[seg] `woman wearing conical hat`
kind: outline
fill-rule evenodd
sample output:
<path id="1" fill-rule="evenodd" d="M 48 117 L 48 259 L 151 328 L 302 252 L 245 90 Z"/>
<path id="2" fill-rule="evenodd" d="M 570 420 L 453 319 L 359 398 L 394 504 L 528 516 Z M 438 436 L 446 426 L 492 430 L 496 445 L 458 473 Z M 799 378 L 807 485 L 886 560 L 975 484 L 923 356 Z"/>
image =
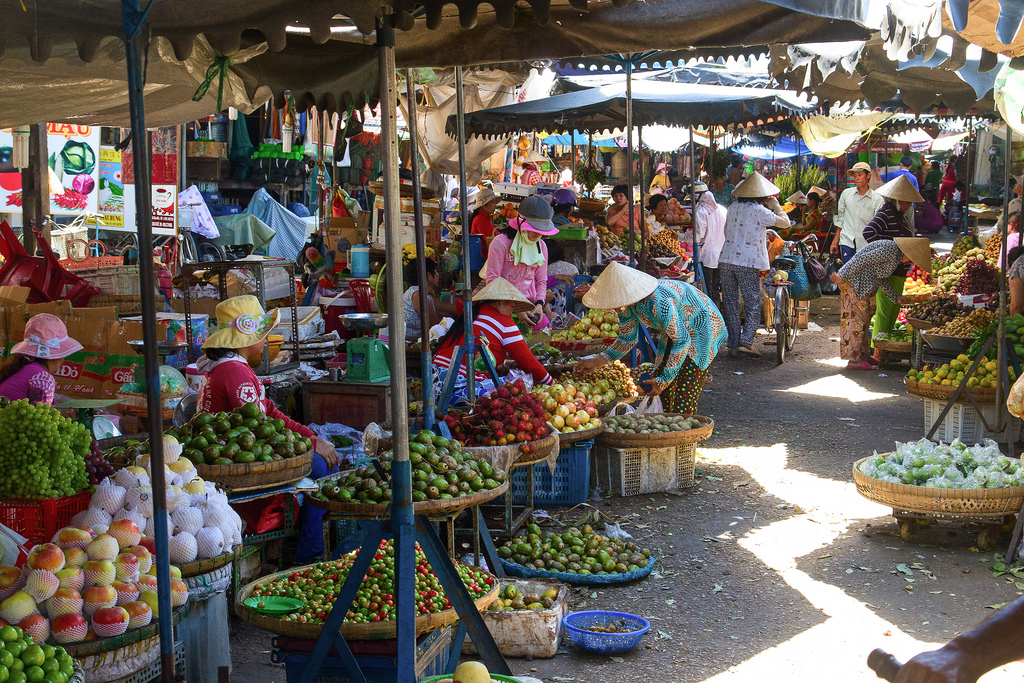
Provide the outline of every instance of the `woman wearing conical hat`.
<path id="1" fill-rule="evenodd" d="M 703 292 L 688 284 L 672 280 L 661 280 L 618 262 L 611 262 L 584 297 L 582 302 L 591 309 L 617 310 L 619 317 L 619 337 L 605 352 L 578 362 L 577 367 L 584 371 L 602 366 L 625 356 L 638 341 L 640 323 L 658 335 L 658 347 L 649 395 L 661 395 L 664 412 L 695 413 L 698 399 L 708 378 L 708 368 L 726 338 L 725 323 L 717 308 Z"/>
<path id="2" fill-rule="evenodd" d="M 863 236 L 868 243 L 883 240 L 891 240 L 901 237 L 914 237 L 914 232 L 908 223 L 907 212 L 916 203 L 922 203 L 924 199 L 904 174 L 900 174 L 874 192 L 884 198 L 883 206 L 863 230 Z M 876 311 L 872 333 L 872 338 L 891 332 L 897 319 L 900 307 L 881 290 L 876 293 Z M 910 269 L 910 265 L 901 265 L 890 277 L 891 286 L 896 296 L 902 296 L 906 278 Z M 876 349 L 870 362 L 877 365 L 881 357 L 881 351 Z"/>

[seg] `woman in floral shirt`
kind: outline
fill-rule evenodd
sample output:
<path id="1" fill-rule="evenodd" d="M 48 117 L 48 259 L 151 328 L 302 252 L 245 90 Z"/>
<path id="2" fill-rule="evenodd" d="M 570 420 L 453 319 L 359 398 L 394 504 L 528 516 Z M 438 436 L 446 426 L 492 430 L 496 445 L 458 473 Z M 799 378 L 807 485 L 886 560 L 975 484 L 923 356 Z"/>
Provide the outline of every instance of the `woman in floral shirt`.
<path id="1" fill-rule="evenodd" d="M 611 262 L 582 300 L 590 308 L 619 311 L 619 337 L 605 352 L 578 362 L 577 367 L 584 371 L 602 366 L 624 356 L 638 343 L 640 324 L 658 335 L 658 344 L 649 396 L 662 395 L 664 412 L 694 413 L 701 393 L 708 380 L 708 368 L 726 338 L 725 324 L 717 308 L 703 292 L 688 284 L 671 280 L 658 280 L 647 274 L 617 262 Z"/>
<path id="2" fill-rule="evenodd" d="M 43 403 L 53 404 L 56 385 L 54 374 L 60 370 L 65 358 L 83 348 L 79 342 L 69 337 L 65 324 L 60 318 L 51 314 L 38 314 L 30 319 L 25 328 L 23 340 L 13 346 L 11 356 L 0 364 L 0 396 L 13 401 L 27 398 L 31 404 Z"/>

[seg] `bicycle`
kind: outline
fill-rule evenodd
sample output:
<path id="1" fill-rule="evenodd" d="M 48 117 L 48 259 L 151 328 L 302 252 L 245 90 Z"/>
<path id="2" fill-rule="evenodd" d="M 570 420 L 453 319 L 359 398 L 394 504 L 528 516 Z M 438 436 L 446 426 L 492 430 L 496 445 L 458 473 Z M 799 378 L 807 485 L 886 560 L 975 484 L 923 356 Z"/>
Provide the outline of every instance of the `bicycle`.
<path id="1" fill-rule="evenodd" d="M 786 352 L 792 350 L 799 331 L 798 319 L 801 313 L 809 313 L 809 305 L 801 306 L 793 300 L 789 289 L 794 283 L 788 280 L 772 281 L 765 282 L 766 288 L 774 287 L 774 327 L 776 338 L 777 361 L 780 365 L 784 363 Z M 774 271 L 784 271 L 788 274 L 795 268 L 804 266 L 789 256 L 779 256 L 769 264 Z M 799 240 L 786 242 L 786 251 L 792 253 L 798 245 L 802 244 L 809 247 L 812 253 L 817 247 L 817 241 L 812 233 Z"/>

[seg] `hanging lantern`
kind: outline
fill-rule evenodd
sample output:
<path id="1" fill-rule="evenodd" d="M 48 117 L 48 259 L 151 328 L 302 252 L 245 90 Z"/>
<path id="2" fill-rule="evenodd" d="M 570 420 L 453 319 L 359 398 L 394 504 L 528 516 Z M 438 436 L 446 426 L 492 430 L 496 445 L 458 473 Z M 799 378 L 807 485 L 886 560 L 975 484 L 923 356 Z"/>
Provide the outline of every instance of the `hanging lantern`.
<path id="1" fill-rule="evenodd" d="M 22 169 L 29 167 L 29 148 L 30 126 L 18 126 L 13 129 L 13 157 L 12 161 L 15 168 Z"/>

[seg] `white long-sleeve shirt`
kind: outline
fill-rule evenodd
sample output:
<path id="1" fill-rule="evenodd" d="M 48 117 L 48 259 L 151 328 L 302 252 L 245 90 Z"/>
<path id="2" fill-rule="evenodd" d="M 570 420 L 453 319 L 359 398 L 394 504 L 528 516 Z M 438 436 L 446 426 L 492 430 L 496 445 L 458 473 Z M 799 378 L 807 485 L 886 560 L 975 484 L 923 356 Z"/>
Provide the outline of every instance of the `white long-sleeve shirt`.
<path id="1" fill-rule="evenodd" d="M 885 199 L 869 188 L 862 196 L 854 185 L 843 191 L 839 199 L 834 223 L 840 230 L 840 245 L 850 247 L 855 247 L 858 251 L 868 244 L 863 236 L 863 230 L 882 207 Z"/>

